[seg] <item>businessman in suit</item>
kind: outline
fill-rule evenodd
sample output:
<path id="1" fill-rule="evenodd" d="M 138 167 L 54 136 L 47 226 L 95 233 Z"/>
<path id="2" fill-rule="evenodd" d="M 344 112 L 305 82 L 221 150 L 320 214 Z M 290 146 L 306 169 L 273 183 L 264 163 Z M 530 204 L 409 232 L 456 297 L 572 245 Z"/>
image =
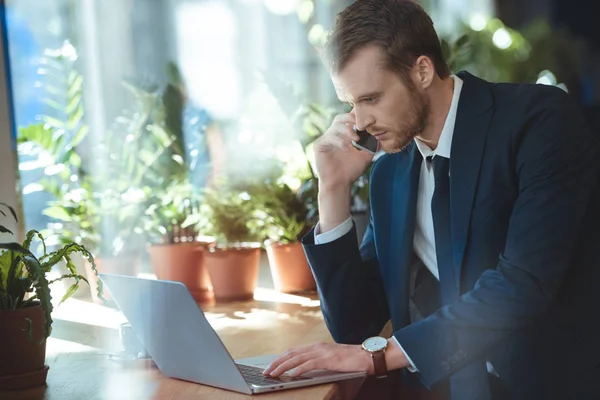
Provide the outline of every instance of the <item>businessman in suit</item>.
<path id="1" fill-rule="evenodd" d="M 340 14 L 327 46 L 333 83 L 340 99 L 352 105 L 352 112 L 337 116 L 329 129 L 315 144 L 316 167 L 319 177 L 319 224 L 304 239 L 305 252 L 317 281 L 325 321 L 336 344 L 317 344 L 288 351 L 272 363 L 264 373 L 276 376 L 287 371 L 296 376 L 314 369 L 346 371 L 362 370 L 377 376 L 413 376 L 427 389 L 447 388 L 443 395 L 452 399 L 591 399 L 600 397 L 600 243 L 599 148 L 582 115 L 568 94 L 554 87 L 525 84 L 491 84 L 464 72 L 450 75 L 430 18 L 415 2 L 404 0 L 358 0 Z M 350 214 L 350 187 L 372 161 L 371 154 L 353 149 L 354 126 L 377 137 L 384 154 L 373 164 L 370 181 L 371 219 L 360 248 Z M 390 318 L 393 326 L 392 338 L 377 337 Z"/>

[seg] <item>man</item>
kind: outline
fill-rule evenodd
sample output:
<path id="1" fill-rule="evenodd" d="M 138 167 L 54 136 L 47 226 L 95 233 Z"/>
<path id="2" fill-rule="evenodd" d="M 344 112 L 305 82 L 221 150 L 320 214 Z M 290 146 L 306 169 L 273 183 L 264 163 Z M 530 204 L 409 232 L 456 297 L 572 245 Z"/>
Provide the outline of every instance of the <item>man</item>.
<path id="1" fill-rule="evenodd" d="M 501 398 L 514 399 L 588 399 L 600 397 L 600 334 L 599 293 L 600 261 L 599 158 L 598 145 L 569 95 L 554 87 L 524 84 L 491 84 L 464 72 L 451 77 L 430 18 L 417 4 L 406 0 L 358 0 L 339 15 L 328 45 L 332 79 L 339 97 L 353 107 L 350 113 L 337 116 L 328 131 L 314 145 L 319 186 L 320 222 L 304 240 L 305 251 L 318 284 L 325 320 L 336 344 L 320 344 L 287 351 L 264 372 L 276 376 L 289 370 L 293 376 L 315 369 L 347 371 L 363 370 L 383 377 L 389 371 L 407 368 L 427 388 L 448 387 L 447 396 L 453 400 Z M 358 138 L 352 126 L 376 136 L 385 154 L 374 163 L 371 175 L 371 221 L 359 250 L 349 208 L 350 187 L 372 160 L 370 154 L 354 149 L 350 143 Z M 393 325 L 393 336 L 386 340 L 375 338 L 389 318 Z"/>

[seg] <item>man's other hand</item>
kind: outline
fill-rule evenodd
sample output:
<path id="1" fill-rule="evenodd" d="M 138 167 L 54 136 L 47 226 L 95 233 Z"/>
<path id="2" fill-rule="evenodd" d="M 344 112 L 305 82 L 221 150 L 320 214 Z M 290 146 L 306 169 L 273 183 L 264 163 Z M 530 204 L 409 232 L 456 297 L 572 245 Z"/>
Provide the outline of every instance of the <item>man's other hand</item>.
<path id="1" fill-rule="evenodd" d="M 271 363 L 263 374 L 277 377 L 284 373 L 291 371 L 289 375 L 293 377 L 298 376 L 314 370 L 324 370 L 340 372 L 359 372 L 363 371 L 369 374 L 373 374 L 373 362 L 370 354 L 359 345 L 349 345 L 341 344 L 321 343 L 308 346 L 292 349 L 284 353 Z"/>

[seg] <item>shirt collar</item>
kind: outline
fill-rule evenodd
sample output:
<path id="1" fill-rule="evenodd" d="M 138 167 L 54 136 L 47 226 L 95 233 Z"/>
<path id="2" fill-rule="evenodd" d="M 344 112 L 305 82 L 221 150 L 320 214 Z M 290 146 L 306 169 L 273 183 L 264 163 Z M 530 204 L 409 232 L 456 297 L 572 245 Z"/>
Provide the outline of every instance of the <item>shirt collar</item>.
<path id="1" fill-rule="evenodd" d="M 462 79 L 455 75 L 451 75 L 454 81 L 454 91 L 449 111 L 444 125 L 442 129 L 436 150 L 432 150 L 429 146 L 422 142 L 417 137 L 415 140 L 416 146 L 425 160 L 429 156 L 433 156 L 438 155 L 450 159 L 452 140 L 455 126 L 458 104 L 463 83 Z"/>

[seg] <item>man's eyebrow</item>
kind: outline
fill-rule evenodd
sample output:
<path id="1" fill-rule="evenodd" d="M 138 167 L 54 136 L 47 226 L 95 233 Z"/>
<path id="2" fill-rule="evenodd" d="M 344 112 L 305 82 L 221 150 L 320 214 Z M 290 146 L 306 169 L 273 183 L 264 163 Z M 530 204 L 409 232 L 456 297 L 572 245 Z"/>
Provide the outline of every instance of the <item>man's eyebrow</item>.
<path id="1" fill-rule="evenodd" d="M 358 101 L 368 98 L 372 98 L 377 97 L 381 95 L 381 91 L 374 91 L 365 94 L 358 97 Z"/>
<path id="2" fill-rule="evenodd" d="M 357 101 L 359 101 L 369 98 L 377 97 L 381 95 L 381 91 L 373 91 L 375 92 L 370 92 L 362 95 L 358 97 Z M 345 98 L 339 97 L 338 96 L 339 101 L 343 103 L 347 103 L 350 104 L 353 102 Z"/>

